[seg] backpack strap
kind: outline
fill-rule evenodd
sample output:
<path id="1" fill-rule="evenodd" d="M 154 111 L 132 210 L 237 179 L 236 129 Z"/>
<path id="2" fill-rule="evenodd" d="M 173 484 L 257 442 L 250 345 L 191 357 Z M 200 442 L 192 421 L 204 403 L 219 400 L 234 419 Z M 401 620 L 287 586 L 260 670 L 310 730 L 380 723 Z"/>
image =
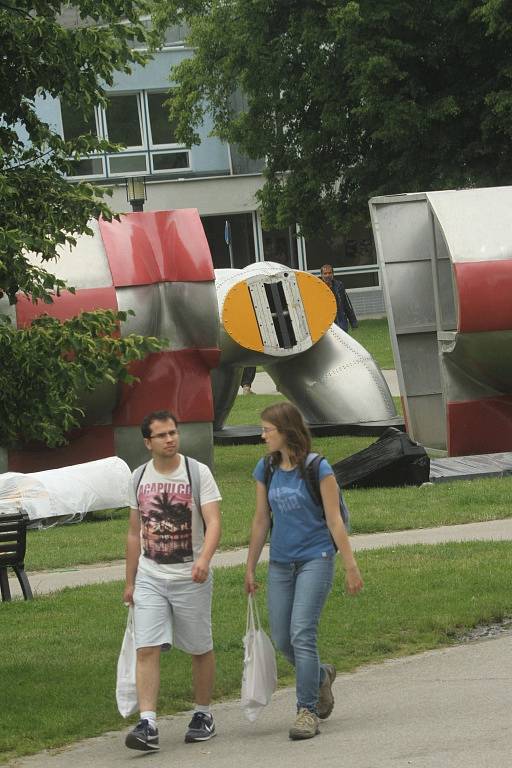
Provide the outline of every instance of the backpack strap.
<path id="1" fill-rule="evenodd" d="M 304 466 L 305 470 L 304 477 L 307 489 L 314 502 L 319 506 L 323 506 L 321 496 L 320 487 L 319 470 L 320 464 L 324 457 L 317 453 L 309 453 L 305 460 Z"/>
<path id="2" fill-rule="evenodd" d="M 135 469 L 132 476 L 132 481 L 136 499 L 137 499 L 138 488 L 139 488 L 142 478 L 147 468 L 148 462 L 146 462 Z"/>
<path id="3" fill-rule="evenodd" d="M 188 480 L 190 484 L 195 505 L 197 510 L 201 513 L 200 488 L 200 475 L 198 461 L 191 457 L 184 456 Z"/>
<path id="4" fill-rule="evenodd" d="M 200 475 L 198 462 L 191 457 L 184 456 L 187 477 L 190 485 L 196 509 L 201 513 L 200 491 Z M 135 469 L 132 478 L 136 499 L 137 497 L 137 493 L 143 476 L 148 465 L 148 461 Z"/>

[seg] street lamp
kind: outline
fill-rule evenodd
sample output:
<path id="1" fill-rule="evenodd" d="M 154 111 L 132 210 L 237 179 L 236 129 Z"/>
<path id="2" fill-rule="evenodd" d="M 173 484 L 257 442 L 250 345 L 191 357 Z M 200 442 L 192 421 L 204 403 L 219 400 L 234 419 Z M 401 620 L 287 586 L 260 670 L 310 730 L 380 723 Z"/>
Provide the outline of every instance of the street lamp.
<path id="1" fill-rule="evenodd" d="M 126 188 L 127 200 L 131 205 L 133 212 L 142 212 L 144 208 L 144 203 L 147 199 L 146 188 L 146 182 L 145 177 L 128 177 L 126 180 Z"/>

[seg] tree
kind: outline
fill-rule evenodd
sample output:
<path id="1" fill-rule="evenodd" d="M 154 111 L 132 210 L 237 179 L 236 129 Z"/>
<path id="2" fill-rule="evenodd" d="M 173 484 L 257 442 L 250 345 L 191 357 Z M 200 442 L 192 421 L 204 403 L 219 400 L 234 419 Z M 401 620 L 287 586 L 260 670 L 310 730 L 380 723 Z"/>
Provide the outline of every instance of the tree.
<path id="1" fill-rule="evenodd" d="M 225 140 L 238 143 L 250 157 L 266 157 L 265 185 L 260 195 L 265 225 L 279 228 L 298 221 L 304 234 L 314 234 L 327 222 L 338 231 L 347 231 L 354 222 L 368 220 L 367 201 L 373 195 L 444 188 L 506 184 L 512 180 L 512 98 L 510 56 L 512 37 L 512 6 L 504 0 L 234 0 L 213 0 L 184 2 L 177 6 L 186 17 L 195 54 L 172 71 L 177 84 L 170 102 L 171 117 L 177 121 L 177 135 L 188 144 L 197 141 L 196 129 L 206 110 L 211 110 L 215 133 Z M 231 101 L 235 88 L 245 94 L 246 108 L 236 114 Z"/>
<path id="2" fill-rule="evenodd" d="M 110 220 L 112 214 L 102 198 L 104 192 L 88 183 L 70 183 L 65 177 L 78 157 L 92 151 L 116 151 L 114 147 L 90 134 L 67 142 L 39 118 L 36 112 L 36 97 L 58 97 L 87 118 L 93 114 L 94 106 L 105 102 L 102 84 L 112 85 L 114 71 L 129 71 L 131 64 L 144 62 L 148 56 L 137 49 L 154 41 L 140 18 L 151 10 L 147 0 L 76 0 L 74 8 L 81 25 L 71 28 L 62 26 L 60 14 L 68 5 L 57 0 L 0 0 L 0 272 L 0 296 L 5 294 L 12 305 L 20 291 L 35 301 L 52 302 L 52 295 L 66 286 L 43 267 L 58 256 L 58 247 L 65 243 L 74 244 L 77 234 L 91 234 L 88 221 L 101 215 Z M 162 347 L 156 339 L 134 336 L 117 338 L 118 325 L 127 315 L 101 311 L 62 323 L 46 317 L 34 323 L 30 329 L 16 331 L 5 316 L 0 322 L 0 420 L 0 444 L 8 445 L 36 437 L 54 445 L 64 442 L 66 429 L 77 425 L 81 413 L 78 403 L 79 393 L 104 381 L 129 380 L 126 364 Z M 43 266 L 34 266 L 27 258 L 27 252 L 39 253 Z"/>

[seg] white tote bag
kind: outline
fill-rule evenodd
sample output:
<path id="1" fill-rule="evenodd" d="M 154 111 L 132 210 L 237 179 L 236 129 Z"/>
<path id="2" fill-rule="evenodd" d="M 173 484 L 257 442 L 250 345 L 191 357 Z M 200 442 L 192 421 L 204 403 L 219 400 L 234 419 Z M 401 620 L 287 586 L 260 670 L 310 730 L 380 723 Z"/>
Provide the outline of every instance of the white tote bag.
<path id="1" fill-rule="evenodd" d="M 125 718 L 137 711 L 138 705 L 136 685 L 136 653 L 134 631 L 134 627 L 133 606 L 129 607 L 127 623 L 125 632 L 117 665 L 116 698 L 119 712 Z"/>
<path id="2" fill-rule="evenodd" d="M 252 722 L 256 720 L 262 708 L 269 703 L 277 685 L 277 673 L 275 652 L 272 644 L 268 636 L 261 628 L 257 607 L 253 596 L 249 594 L 248 603 L 246 633 L 243 639 L 245 653 L 241 692 L 241 705 L 248 720 Z"/>

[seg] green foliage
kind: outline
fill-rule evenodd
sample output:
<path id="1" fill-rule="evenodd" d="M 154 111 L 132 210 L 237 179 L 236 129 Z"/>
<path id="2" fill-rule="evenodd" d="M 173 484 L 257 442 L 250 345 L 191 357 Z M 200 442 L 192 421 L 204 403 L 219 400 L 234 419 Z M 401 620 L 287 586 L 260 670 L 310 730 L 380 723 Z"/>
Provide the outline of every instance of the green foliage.
<path id="1" fill-rule="evenodd" d="M 90 134 L 66 141 L 36 115 L 37 99 L 58 98 L 85 118 L 93 116 L 94 106 L 105 102 L 103 85 L 112 85 L 115 71 L 129 72 L 132 64 L 143 64 L 149 55 L 139 50 L 156 42 L 156 35 L 149 33 L 140 18 L 150 10 L 150 0 L 78 0 L 72 4 L 77 24 L 63 27 L 60 14 L 71 9 L 59 0 L 8 0 L 0 4 L 0 194 L 0 294 L 14 304 L 20 291 L 34 301 L 50 303 L 66 284 L 45 269 L 47 262 L 57 259 L 61 246 L 75 244 L 77 235 L 93 233 L 88 222 L 101 215 L 110 220 L 112 213 L 102 199 L 104 192 L 88 183 L 70 183 L 64 177 L 79 156 L 96 151 L 116 151 L 116 147 Z M 0 324 L 0 445 L 8 446 L 37 438 L 52 446 L 65 442 L 64 433 L 79 424 L 81 412 L 78 406 L 79 394 L 103 383 L 131 380 L 124 366 L 161 347 L 157 340 L 132 335 L 124 339 L 117 338 L 118 322 L 126 318 L 123 313 L 88 313 L 62 324 L 48 317 L 37 320 L 29 329 L 16 331 L 4 316 Z"/>
<path id="2" fill-rule="evenodd" d="M 117 334 L 119 321 L 126 320 L 127 313 L 101 310 L 95 312 L 85 312 L 77 317 L 61 322 L 46 315 L 39 317 L 26 329 L 16 330 L 6 319 L 0 320 L 0 349 L 2 353 L 2 365 L 0 369 L 0 421 L 2 428 L 0 435 L 0 445 L 8 447 L 35 440 L 41 441 L 50 446 L 66 443 L 65 432 L 79 426 L 83 412 L 79 406 L 79 395 L 93 389 L 101 383 L 131 382 L 135 379 L 128 373 L 127 364 L 163 347 L 162 343 L 153 337 L 143 337 L 132 334 L 120 339 Z"/>
<path id="3" fill-rule="evenodd" d="M 367 199 L 373 195 L 432 189 L 510 183 L 512 172 L 512 96 L 510 58 L 512 31 L 512 5 L 504 0 L 353 0 L 309 0 L 269 3 L 262 0 L 214 0 L 170 5 L 182 8 L 191 28 L 189 40 L 196 50 L 194 57 L 181 62 L 172 72 L 178 86 L 170 106 L 178 125 L 178 136 L 188 144 L 197 139 L 196 129 L 206 110 L 211 111 L 216 135 L 240 145 L 249 156 L 267 158 L 266 183 L 260 197 L 266 226 L 280 227 L 298 221 L 306 234 L 316 233 L 328 221 L 335 229 L 346 230 L 356 221 L 367 221 Z M 232 98 L 234 89 L 245 94 L 245 109 L 236 112 Z"/>
<path id="4" fill-rule="evenodd" d="M 51 301 L 50 290 L 63 287 L 63 282 L 28 263 L 25 251 L 40 254 L 43 263 L 56 258 L 58 246 L 66 242 L 73 244 L 76 233 L 90 233 L 88 221 L 99 216 L 111 217 L 108 207 L 101 199 L 103 192 L 86 182 L 71 185 L 61 175 L 70 171 L 73 160 L 88 152 L 106 150 L 109 144 L 90 135 L 66 141 L 36 115 L 36 99 L 52 97 L 61 99 L 85 117 L 90 117 L 96 104 L 104 103 L 103 84 L 112 85 L 115 71 L 130 71 L 131 64 L 144 63 L 148 56 L 133 46 L 149 45 L 153 39 L 139 18 L 150 10 L 148 0 L 97 0 L 78 0 L 73 4 L 81 26 L 63 27 L 58 19 L 64 4 L 58 0 L 20 0 L 15 3 L 6 2 L 0 5 L 0 149 L 0 288 L 13 304 L 18 290 L 35 299 Z"/>

